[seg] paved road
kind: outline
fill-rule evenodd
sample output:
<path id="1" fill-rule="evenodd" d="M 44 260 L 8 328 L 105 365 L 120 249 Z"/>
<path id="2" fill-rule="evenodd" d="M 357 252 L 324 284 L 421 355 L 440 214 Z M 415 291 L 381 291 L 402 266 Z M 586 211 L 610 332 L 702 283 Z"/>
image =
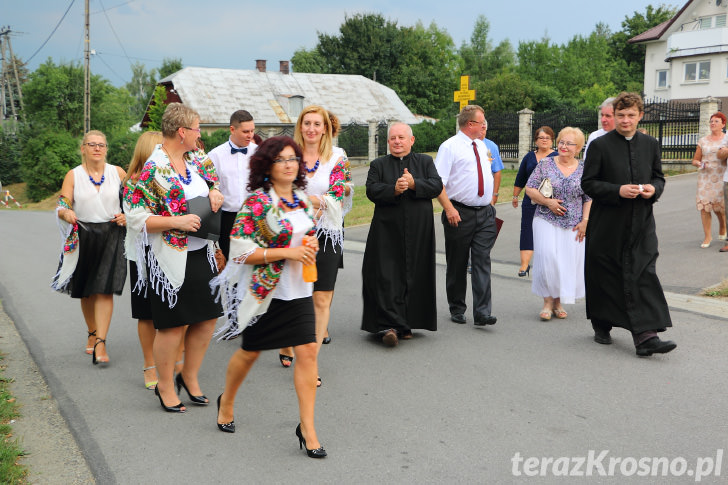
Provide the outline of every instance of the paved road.
<path id="1" fill-rule="evenodd" d="M 378 483 L 507 483 L 533 480 L 513 475 L 513 457 L 577 457 L 609 449 L 608 457 L 622 458 L 660 457 L 684 459 L 692 470 L 698 457 L 712 457 L 728 447 L 724 370 L 728 367 L 726 308 L 691 294 L 724 279 L 728 255 L 700 248 L 700 223 L 694 207 L 695 176 L 671 177 L 664 198 L 656 207 L 662 255 L 657 270 L 669 292 L 674 326 L 668 335 L 679 343 L 676 352 L 647 359 L 636 358 L 629 334 L 616 329 L 614 346 L 593 344 L 583 302 L 568 307 L 567 321 L 538 322 L 540 299 L 531 294 L 529 281 L 515 277 L 519 212 L 504 204 L 497 210 L 506 223 L 494 250 L 494 311 L 500 321 L 492 328 L 449 323 L 444 291 L 444 266 L 438 265 L 438 332 L 416 332 L 414 339 L 388 350 L 359 330 L 361 310 L 360 271 L 366 227 L 348 228 L 344 270 L 340 274 L 331 319 L 332 344 L 323 348 L 319 367 L 324 383 L 317 400 L 317 430 L 330 457 L 320 461 L 307 459 L 294 438 L 297 410 L 291 370 L 282 369 L 274 352 L 265 352 L 240 391 L 235 418 L 239 431 L 232 435 L 217 431 L 214 407 L 190 407 L 185 415 L 164 414 L 153 394 L 142 387 L 142 363 L 135 323 L 130 317 L 128 290 L 116 303 L 109 340 L 110 366 L 96 369 L 84 353 L 85 331 L 78 302 L 50 291 L 48 284 L 57 264 L 58 232 L 51 212 L 0 211 L 0 297 L 45 378 L 98 483 Z M 200 374 L 203 388 L 212 399 L 221 391 L 227 361 L 238 341 L 212 344 Z M 703 478 L 702 483 L 724 483 L 728 472 L 728 457 L 724 457 L 720 477 Z M 624 483 L 625 477 L 605 479 L 596 467 L 591 482 Z M 648 480 L 663 483 L 685 483 L 692 475 Z M 549 483 L 557 480 L 550 472 L 540 482 Z M 438 224 L 438 249 L 444 248 Z"/>

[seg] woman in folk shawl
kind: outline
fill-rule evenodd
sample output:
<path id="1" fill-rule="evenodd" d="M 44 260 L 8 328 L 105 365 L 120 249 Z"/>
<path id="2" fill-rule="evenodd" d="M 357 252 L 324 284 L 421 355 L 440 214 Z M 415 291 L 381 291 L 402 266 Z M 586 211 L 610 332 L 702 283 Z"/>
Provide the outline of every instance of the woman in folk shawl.
<path id="1" fill-rule="evenodd" d="M 93 364 L 110 362 L 106 349 L 106 341 L 113 310 L 113 294 L 120 295 L 126 278 L 126 263 L 124 259 L 124 243 L 126 219 L 122 213 L 119 201 L 120 184 L 125 175 L 124 169 L 105 163 L 108 145 L 105 135 L 101 131 L 92 130 L 84 135 L 81 145 L 82 164 L 69 171 L 64 179 L 56 210 L 64 239 L 64 243 L 60 265 L 51 285 L 53 289 L 79 299 L 87 328 L 88 337 L 85 352 L 92 355 Z"/>
<path id="2" fill-rule="evenodd" d="M 295 429 L 300 445 L 305 446 L 309 457 L 322 458 L 327 454 L 318 440 L 314 427 L 314 415 L 317 369 L 317 350 L 313 298 L 313 284 L 302 281 L 303 266 L 315 263 L 318 244 L 315 234 L 311 202 L 303 191 L 306 183 L 300 148 L 290 137 L 272 137 L 262 143 L 250 161 L 249 196 L 237 216 L 231 235 L 229 262 L 224 271 L 212 283 L 213 288 L 217 288 L 226 300 L 227 325 L 218 331 L 216 335 L 229 336 L 242 331 L 242 348 L 234 353 L 228 365 L 224 392 L 218 397 L 217 427 L 224 432 L 236 432 L 233 418 L 236 393 L 262 350 L 293 346 L 298 360 L 294 370 L 294 383 L 299 403 L 300 425 Z"/>
<path id="3" fill-rule="evenodd" d="M 157 331 L 153 346 L 154 361 L 158 372 L 158 383 L 155 390 L 164 411 L 183 413 L 186 409 L 177 396 L 183 386 L 193 404 L 205 405 L 210 402 L 201 392 L 198 375 L 218 317 L 222 315 L 222 307 L 209 292 L 209 282 L 217 273 L 212 242 L 194 235 L 201 226 L 200 216 L 188 212 L 188 200 L 198 197 L 207 198 L 213 212 L 218 212 L 224 197 L 217 188 L 218 183 L 213 164 L 197 146 L 200 130 L 199 114 L 180 103 L 170 103 L 162 118 L 163 143 L 155 148 L 142 170 L 131 197 L 131 210 L 128 217 L 129 240 L 134 242 L 137 265 L 147 271 L 139 271 L 139 278 L 148 280 L 151 287 L 147 293 L 150 300 L 154 325 Z M 181 372 L 174 378 L 174 368 L 180 341 L 184 337 L 185 357 Z"/>

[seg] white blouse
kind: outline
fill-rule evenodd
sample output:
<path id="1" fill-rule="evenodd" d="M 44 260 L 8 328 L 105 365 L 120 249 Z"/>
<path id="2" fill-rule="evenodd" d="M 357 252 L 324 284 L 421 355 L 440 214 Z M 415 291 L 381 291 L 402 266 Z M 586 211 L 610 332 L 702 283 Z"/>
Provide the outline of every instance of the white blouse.
<path id="1" fill-rule="evenodd" d="M 94 185 L 91 181 L 88 174 L 82 164 L 73 169 L 74 176 L 73 209 L 78 219 L 83 222 L 96 223 L 108 222 L 113 219 L 115 215 L 121 213 L 120 199 L 119 192 L 121 183 L 116 166 L 106 163 L 104 167 L 104 182 L 99 186 Z"/>

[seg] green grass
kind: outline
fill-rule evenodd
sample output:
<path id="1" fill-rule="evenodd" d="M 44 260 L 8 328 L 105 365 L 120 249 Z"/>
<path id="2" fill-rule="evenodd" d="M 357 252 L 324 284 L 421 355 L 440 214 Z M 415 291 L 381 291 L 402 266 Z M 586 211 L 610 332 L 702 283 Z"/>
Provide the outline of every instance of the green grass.
<path id="1" fill-rule="evenodd" d="M 18 463 L 19 458 L 24 455 L 24 452 L 13 438 L 12 433 L 12 429 L 9 423 L 13 419 L 19 416 L 15 400 L 9 391 L 8 386 L 11 380 L 4 375 L 5 369 L 5 365 L 0 365 L 0 477 L 3 484 L 18 484 L 25 483 L 24 479 L 27 475 L 28 471 L 26 467 Z M 4 357 L 0 353 L 0 362 Z"/>
<path id="2" fill-rule="evenodd" d="M 370 223 L 373 215 L 374 205 L 366 196 L 366 188 L 363 186 L 357 186 L 355 191 L 352 210 L 346 215 L 346 226 L 348 227 Z M 498 202 L 510 202 L 513 192 L 513 185 L 518 170 L 502 170 L 502 175 Z M 433 203 L 434 213 L 438 213 L 443 210 L 437 201 Z M 522 199 L 523 191 L 520 195 Z"/>
<path id="3" fill-rule="evenodd" d="M 708 288 L 703 291 L 703 296 L 716 297 L 728 297 L 728 280 L 723 280 L 720 284 L 713 287 Z"/>

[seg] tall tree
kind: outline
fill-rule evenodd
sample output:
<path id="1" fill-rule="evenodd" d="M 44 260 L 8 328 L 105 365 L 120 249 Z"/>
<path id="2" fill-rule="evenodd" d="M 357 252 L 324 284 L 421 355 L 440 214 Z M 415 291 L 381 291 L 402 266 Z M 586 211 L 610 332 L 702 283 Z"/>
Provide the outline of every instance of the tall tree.
<path id="1" fill-rule="evenodd" d="M 476 19 L 469 43 L 464 43 L 458 51 L 464 64 L 464 72 L 483 81 L 515 66 L 515 53 L 509 40 L 505 39 L 494 48 L 492 43 L 488 36 L 490 31 L 490 24 L 487 18 L 481 14 Z"/>
<path id="2" fill-rule="evenodd" d="M 613 56 L 622 59 L 626 66 L 626 74 L 631 82 L 638 85 L 641 91 L 644 77 L 644 67 L 646 46 L 642 44 L 631 44 L 627 42 L 631 38 L 644 32 L 674 17 L 677 12 L 677 7 L 662 4 L 657 7 L 648 4 L 643 14 L 635 10 L 632 16 L 626 16 L 621 24 L 622 30 L 612 35 L 609 42 Z"/>
<path id="3" fill-rule="evenodd" d="M 154 90 L 155 84 L 155 80 L 157 73 L 155 69 L 147 70 L 144 64 L 139 62 L 134 62 L 131 67 L 132 73 L 132 79 L 124 86 L 134 99 L 134 103 L 132 107 L 132 113 L 139 121 L 143 117 L 146 107 L 150 100 Z"/>
<path id="4" fill-rule="evenodd" d="M 359 74 L 393 88 L 412 111 L 427 115 L 436 115 L 451 103 L 451 90 L 456 84 L 456 77 L 460 65 L 452 39 L 446 31 L 438 29 L 435 23 L 426 28 L 420 23 L 412 27 L 398 26 L 396 21 L 387 20 L 381 14 L 358 14 L 346 17 L 339 29 L 339 35 L 318 34 L 318 44 L 313 50 L 298 50 L 293 59 L 296 72 L 314 72 L 340 74 Z"/>

